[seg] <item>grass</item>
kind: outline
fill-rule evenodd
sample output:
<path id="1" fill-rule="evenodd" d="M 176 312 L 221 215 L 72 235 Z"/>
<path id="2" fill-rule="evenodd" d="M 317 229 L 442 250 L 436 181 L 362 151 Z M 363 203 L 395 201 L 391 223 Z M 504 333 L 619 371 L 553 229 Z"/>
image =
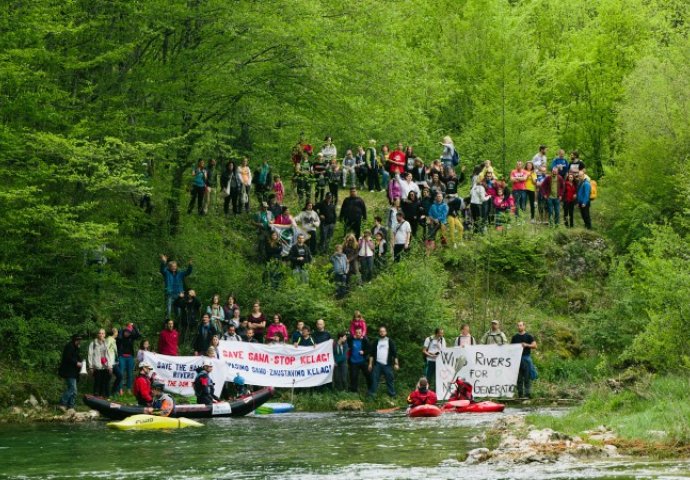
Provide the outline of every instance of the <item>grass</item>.
<path id="1" fill-rule="evenodd" d="M 585 431 L 604 425 L 614 430 L 621 440 L 621 447 L 641 448 L 646 444 L 648 452 L 663 455 L 665 451 L 672 450 L 690 445 L 690 404 L 686 401 L 690 387 L 690 379 L 682 376 L 649 376 L 639 377 L 636 382 L 620 390 L 614 390 L 601 384 L 590 392 L 585 402 L 563 417 L 554 417 L 533 415 L 528 417 L 528 422 L 540 428 L 546 427 L 573 435 L 580 435 Z"/>

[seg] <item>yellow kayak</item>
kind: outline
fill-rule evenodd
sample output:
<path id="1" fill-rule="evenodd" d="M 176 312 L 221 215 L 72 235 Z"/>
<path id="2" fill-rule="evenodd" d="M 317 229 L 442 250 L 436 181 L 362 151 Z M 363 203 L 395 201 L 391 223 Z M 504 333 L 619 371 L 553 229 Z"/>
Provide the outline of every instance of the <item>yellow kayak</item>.
<path id="1" fill-rule="evenodd" d="M 157 416 L 145 414 L 137 414 L 117 422 L 108 422 L 108 427 L 121 430 L 146 430 L 169 429 L 173 429 L 191 427 L 202 427 L 204 424 L 185 418 L 174 418 Z"/>

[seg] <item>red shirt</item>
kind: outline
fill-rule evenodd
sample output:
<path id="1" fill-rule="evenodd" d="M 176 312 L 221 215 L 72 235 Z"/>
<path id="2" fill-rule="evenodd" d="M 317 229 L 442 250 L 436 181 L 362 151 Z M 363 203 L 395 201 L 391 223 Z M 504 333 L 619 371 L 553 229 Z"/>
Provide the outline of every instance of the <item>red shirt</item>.
<path id="1" fill-rule="evenodd" d="M 389 170 L 391 174 L 399 173 L 403 173 L 405 169 L 406 156 L 404 152 L 399 150 L 395 150 L 389 154 Z"/>
<path id="2" fill-rule="evenodd" d="M 565 188 L 564 201 L 569 202 L 575 202 L 576 200 L 577 192 L 577 188 L 575 184 L 570 182 L 565 181 Z"/>
<path id="3" fill-rule="evenodd" d="M 177 330 L 171 330 L 165 329 L 160 332 L 159 336 L 158 347 L 158 352 L 165 355 L 176 356 L 178 355 L 178 338 L 179 334 Z"/>
<path id="4" fill-rule="evenodd" d="M 407 400 L 409 404 L 413 407 L 424 405 L 435 405 L 437 401 L 437 396 L 435 392 L 431 390 L 427 390 L 424 394 L 417 389 L 409 395 Z"/>
<path id="5" fill-rule="evenodd" d="M 140 403 L 145 403 L 149 406 L 153 400 L 151 392 L 151 385 L 150 381 L 148 377 L 140 374 L 136 378 L 134 382 L 132 391 L 134 395 Z"/>

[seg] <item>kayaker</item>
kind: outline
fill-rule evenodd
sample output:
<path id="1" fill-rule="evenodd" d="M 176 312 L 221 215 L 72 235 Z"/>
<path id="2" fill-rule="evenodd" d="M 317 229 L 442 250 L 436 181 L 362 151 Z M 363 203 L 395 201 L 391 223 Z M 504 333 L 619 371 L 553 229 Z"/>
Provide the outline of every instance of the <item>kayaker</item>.
<path id="1" fill-rule="evenodd" d="M 411 408 L 423 405 L 435 405 L 437 401 L 437 396 L 435 392 L 429 389 L 429 383 L 426 377 L 421 377 L 418 382 L 417 387 L 407 398 L 407 401 Z"/>
<path id="2" fill-rule="evenodd" d="M 466 382 L 462 378 L 458 377 L 454 383 L 455 389 L 449 400 L 467 400 L 473 403 L 473 388 L 471 384 Z"/>
<path id="3" fill-rule="evenodd" d="M 167 417 L 173 412 L 175 405 L 173 398 L 164 392 L 164 383 L 155 380 L 151 385 L 151 389 L 153 396 L 152 409 L 152 413 L 159 416 Z"/>
<path id="4" fill-rule="evenodd" d="M 151 391 L 151 387 L 150 372 L 152 367 L 148 362 L 144 361 L 139 364 L 139 373 L 134 382 L 132 391 L 137 400 L 138 405 L 143 406 L 151 406 L 153 399 Z"/>
<path id="5" fill-rule="evenodd" d="M 215 396 L 215 385 L 209 374 L 213 371 L 213 362 L 209 359 L 205 359 L 202 366 L 197 375 L 194 381 L 194 391 L 196 396 L 197 404 L 204 404 L 209 405 L 213 404 L 214 400 L 219 400 L 219 398 Z"/>

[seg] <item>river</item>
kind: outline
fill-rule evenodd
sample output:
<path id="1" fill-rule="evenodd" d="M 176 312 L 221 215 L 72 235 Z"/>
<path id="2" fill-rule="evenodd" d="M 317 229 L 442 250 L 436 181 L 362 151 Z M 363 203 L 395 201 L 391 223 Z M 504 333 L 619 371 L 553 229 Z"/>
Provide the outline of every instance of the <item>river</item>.
<path id="1" fill-rule="evenodd" d="M 470 415 L 446 415 L 432 419 L 409 419 L 402 414 L 332 413 L 294 413 L 290 414 L 209 420 L 204 428 L 160 432 L 112 431 L 104 423 L 0 425 L 0 479 L 113 479 L 257 479 L 266 478 L 303 480 L 339 479 L 499 479 L 690 479 L 690 463 L 684 461 L 654 462 L 642 459 L 564 464 L 496 467 L 484 465 L 465 466 L 460 463 L 470 449 L 483 446 L 479 436 L 500 414 Z M 542 414 L 560 414 L 557 410 L 542 410 Z M 506 413 L 519 413 L 525 410 L 507 410 Z"/>

